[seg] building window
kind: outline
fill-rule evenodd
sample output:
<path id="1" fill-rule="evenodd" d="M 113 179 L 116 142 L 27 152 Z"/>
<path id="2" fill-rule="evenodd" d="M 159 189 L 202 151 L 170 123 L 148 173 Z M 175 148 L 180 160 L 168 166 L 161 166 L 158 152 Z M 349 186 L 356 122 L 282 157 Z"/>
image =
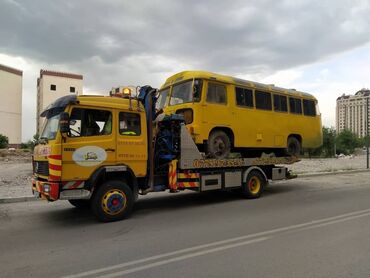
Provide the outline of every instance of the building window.
<path id="1" fill-rule="evenodd" d="M 51 92 L 52 91 L 56 91 L 56 85 L 55 84 L 51 84 L 50 87 Z"/>
<path id="2" fill-rule="evenodd" d="M 75 87 L 70 87 L 70 93 L 75 93 Z"/>

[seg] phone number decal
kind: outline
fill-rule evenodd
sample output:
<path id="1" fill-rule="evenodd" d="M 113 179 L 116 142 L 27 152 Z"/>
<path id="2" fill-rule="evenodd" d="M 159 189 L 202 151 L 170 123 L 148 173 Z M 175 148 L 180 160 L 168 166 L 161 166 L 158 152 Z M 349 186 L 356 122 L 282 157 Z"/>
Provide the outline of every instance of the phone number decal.
<path id="1" fill-rule="evenodd" d="M 229 167 L 238 167 L 244 166 L 244 160 L 242 159 L 197 159 L 193 161 L 193 167 L 198 168 L 210 168 Z"/>

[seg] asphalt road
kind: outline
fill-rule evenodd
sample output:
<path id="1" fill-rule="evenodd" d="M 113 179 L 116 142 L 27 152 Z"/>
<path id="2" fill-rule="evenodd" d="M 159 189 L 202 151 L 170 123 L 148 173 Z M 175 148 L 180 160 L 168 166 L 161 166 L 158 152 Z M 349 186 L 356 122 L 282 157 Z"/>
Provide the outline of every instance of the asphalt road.
<path id="1" fill-rule="evenodd" d="M 61 201 L 53 203 L 35 202 L 8 204 L 0 204 L 0 277 L 187 277 L 370 277 L 370 172 L 332 175 L 299 179 L 271 184 L 261 198 L 256 200 L 244 200 L 234 193 L 217 192 L 210 194 L 185 193 L 171 194 L 156 193 L 140 199 L 131 218 L 124 221 L 105 224 L 96 222 L 88 211 L 80 211 Z"/>

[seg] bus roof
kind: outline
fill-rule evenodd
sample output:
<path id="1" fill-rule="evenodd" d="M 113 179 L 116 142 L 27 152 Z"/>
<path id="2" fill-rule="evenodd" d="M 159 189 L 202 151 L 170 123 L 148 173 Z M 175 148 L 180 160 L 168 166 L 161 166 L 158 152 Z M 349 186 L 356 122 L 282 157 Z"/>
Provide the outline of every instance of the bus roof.
<path id="1" fill-rule="evenodd" d="M 242 79 L 230 76 L 218 74 L 210 72 L 204 71 L 183 71 L 173 75 L 169 77 L 161 87 L 161 89 L 165 88 L 176 83 L 195 78 L 199 78 L 218 81 L 231 84 L 250 87 L 251 88 L 280 93 L 282 93 L 307 97 L 315 99 L 314 95 L 293 89 L 289 89 L 278 87 L 273 84 L 265 84 L 257 82 Z"/>

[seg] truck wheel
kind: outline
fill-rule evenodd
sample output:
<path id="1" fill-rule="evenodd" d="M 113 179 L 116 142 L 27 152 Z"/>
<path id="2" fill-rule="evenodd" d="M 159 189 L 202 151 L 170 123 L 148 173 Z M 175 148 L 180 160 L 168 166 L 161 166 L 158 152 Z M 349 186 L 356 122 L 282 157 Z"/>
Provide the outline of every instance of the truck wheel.
<path id="1" fill-rule="evenodd" d="M 287 144 L 287 150 L 286 150 L 288 155 L 294 156 L 298 157 L 300 155 L 301 149 L 301 145 L 298 139 L 292 136 L 291 135 L 288 139 Z"/>
<path id="2" fill-rule="evenodd" d="M 208 156 L 215 158 L 225 158 L 230 154 L 231 148 L 231 144 L 229 136 L 223 131 L 219 130 L 214 131 L 210 133 L 208 140 L 207 145 Z"/>
<path id="3" fill-rule="evenodd" d="M 90 200 L 86 199 L 74 199 L 72 200 L 68 200 L 70 204 L 79 209 L 85 209 L 89 208 L 90 202 Z"/>
<path id="4" fill-rule="evenodd" d="M 261 195 L 265 186 L 266 186 L 266 182 L 265 178 L 260 171 L 256 170 L 252 170 L 248 175 L 245 183 L 243 183 L 242 188 L 242 195 L 245 197 L 250 199 L 259 198 Z"/>
<path id="5" fill-rule="evenodd" d="M 116 180 L 112 180 L 106 182 L 99 187 L 93 196 L 91 202 L 91 209 L 93 213 L 99 221 L 106 222 L 121 220 L 128 217 L 132 210 L 134 203 L 134 197 L 133 193 L 131 189 L 128 185 L 121 181 Z"/>

